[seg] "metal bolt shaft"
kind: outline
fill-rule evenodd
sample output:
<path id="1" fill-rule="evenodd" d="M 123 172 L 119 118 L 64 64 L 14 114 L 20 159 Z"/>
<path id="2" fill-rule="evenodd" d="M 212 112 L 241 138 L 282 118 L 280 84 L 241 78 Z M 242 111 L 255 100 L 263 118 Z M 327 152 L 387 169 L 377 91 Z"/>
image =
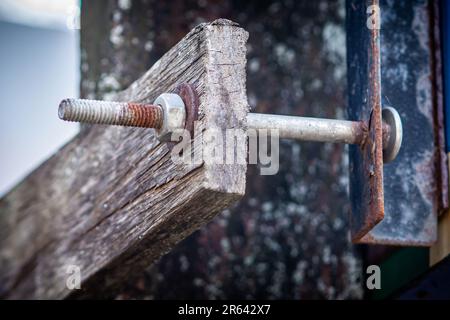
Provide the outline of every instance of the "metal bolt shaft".
<path id="1" fill-rule="evenodd" d="M 325 142 L 337 142 L 351 144 L 361 144 L 365 137 L 366 131 L 362 122 L 341 120 L 291 116 L 265 114 L 253 113 L 249 113 L 247 119 L 248 127 L 252 129 L 278 129 L 280 138 L 284 138 L 308 141 Z"/>
<path id="2" fill-rule="evenodd" d="M 278 129 L 279 137 L 306 141 L 327 142 L 333 142 L 362 145 L 366 140 L 368 132 L 367 125 L 361 121 L 352 121 L 291 116 L 273 115 L 267 114 L 249 113 L 247 117 L 247 122 L 248 128 L 257 130 L 262 129 Z M 385 163 L 389 162 L 395 159 L 400 149 L 402 141 L 402 125 L 400 117 L 395 109 L 391 107 L 385 107 L 382 112 L 383 120 L 382 130 L 383 150 L 383 158 Z"/>
<path id="3" fill-rule="evenodd" d="M 95 124 L 119 125 L 123 126 L 144 127 L 159 129 L 162 125 L 164 116 L 162 108 L 158 105 L 101 101 L 94 100 L 72 99 L 65 99 L 60 103 L 58 111 L 59 118 L 63 120 Z"/>

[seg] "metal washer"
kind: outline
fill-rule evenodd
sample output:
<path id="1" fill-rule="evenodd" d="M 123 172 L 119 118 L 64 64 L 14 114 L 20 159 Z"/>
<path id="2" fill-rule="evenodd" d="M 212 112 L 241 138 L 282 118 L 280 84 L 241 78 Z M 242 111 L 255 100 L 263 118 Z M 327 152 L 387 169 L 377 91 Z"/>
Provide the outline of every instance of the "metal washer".
<path id="1" fill-rule="evenodd" d="M 383 145 L 383 158 L 384 164 L 393 161 L 397 156 L 400 150 L 402 142 L 403 132 L 401 119 L 399 114 L 394 108 L 390 107 L 384 107 L 382 110 L 382 118 L 385 123 L 390 126 L 390 133 L 388 141 L 386 145 Z"/>

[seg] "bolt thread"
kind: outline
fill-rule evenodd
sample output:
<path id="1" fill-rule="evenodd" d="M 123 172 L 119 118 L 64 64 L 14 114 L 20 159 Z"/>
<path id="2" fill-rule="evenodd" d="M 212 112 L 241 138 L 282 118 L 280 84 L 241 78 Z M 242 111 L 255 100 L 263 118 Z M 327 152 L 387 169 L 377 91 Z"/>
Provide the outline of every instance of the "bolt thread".
<path id="1" fill-rule="evenodd" d="M 112 102 L 104 101 L 77 99 L 65 99 L 60 103 L 58 111 L 59 118 L 66 121 L 79 122 L 94 124 L 117 125 L 126 126 L 154 128 L 159 129 L 163 123 L 163 109 L 158 105 L 154 105 L 131 103 Z"/>

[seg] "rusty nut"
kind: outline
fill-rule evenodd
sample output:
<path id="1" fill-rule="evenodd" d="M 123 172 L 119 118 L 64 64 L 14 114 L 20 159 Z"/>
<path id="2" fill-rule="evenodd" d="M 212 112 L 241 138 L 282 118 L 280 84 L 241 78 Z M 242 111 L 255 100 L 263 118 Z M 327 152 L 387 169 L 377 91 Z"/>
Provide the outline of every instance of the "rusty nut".
<path id="1" fill-rule="evenodd" d="M 171 141 L 171 133 L 178 129 L 183 129 L 185 125 L 186 116 L 186 112 L 184 103 L 180 96 L 176 94 L 170 93 L 162 93 L 154 102 L 155 105 L 159 105 L 163 111 L 163 122 L 160 128 L 156 131 L 158 139 L 165 142 Z"/>

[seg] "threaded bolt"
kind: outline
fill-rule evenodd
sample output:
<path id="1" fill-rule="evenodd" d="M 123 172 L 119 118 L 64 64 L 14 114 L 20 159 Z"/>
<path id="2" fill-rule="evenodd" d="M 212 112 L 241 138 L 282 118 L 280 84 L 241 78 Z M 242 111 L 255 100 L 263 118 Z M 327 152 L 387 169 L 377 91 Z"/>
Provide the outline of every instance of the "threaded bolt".
<path id="1" fill-rule="evenodd" d="M 163 126 L 164 118 L 164 112 L 160 105 L 156 105 L 132 103 L 114 102 L 92 100 L 76 99 L 65 99 L 60 103 L 58 111 L 59 118 L 63 120 L 95 124 L 118 125 L 122 126 L 143 127 L 159 129 Z"/>

